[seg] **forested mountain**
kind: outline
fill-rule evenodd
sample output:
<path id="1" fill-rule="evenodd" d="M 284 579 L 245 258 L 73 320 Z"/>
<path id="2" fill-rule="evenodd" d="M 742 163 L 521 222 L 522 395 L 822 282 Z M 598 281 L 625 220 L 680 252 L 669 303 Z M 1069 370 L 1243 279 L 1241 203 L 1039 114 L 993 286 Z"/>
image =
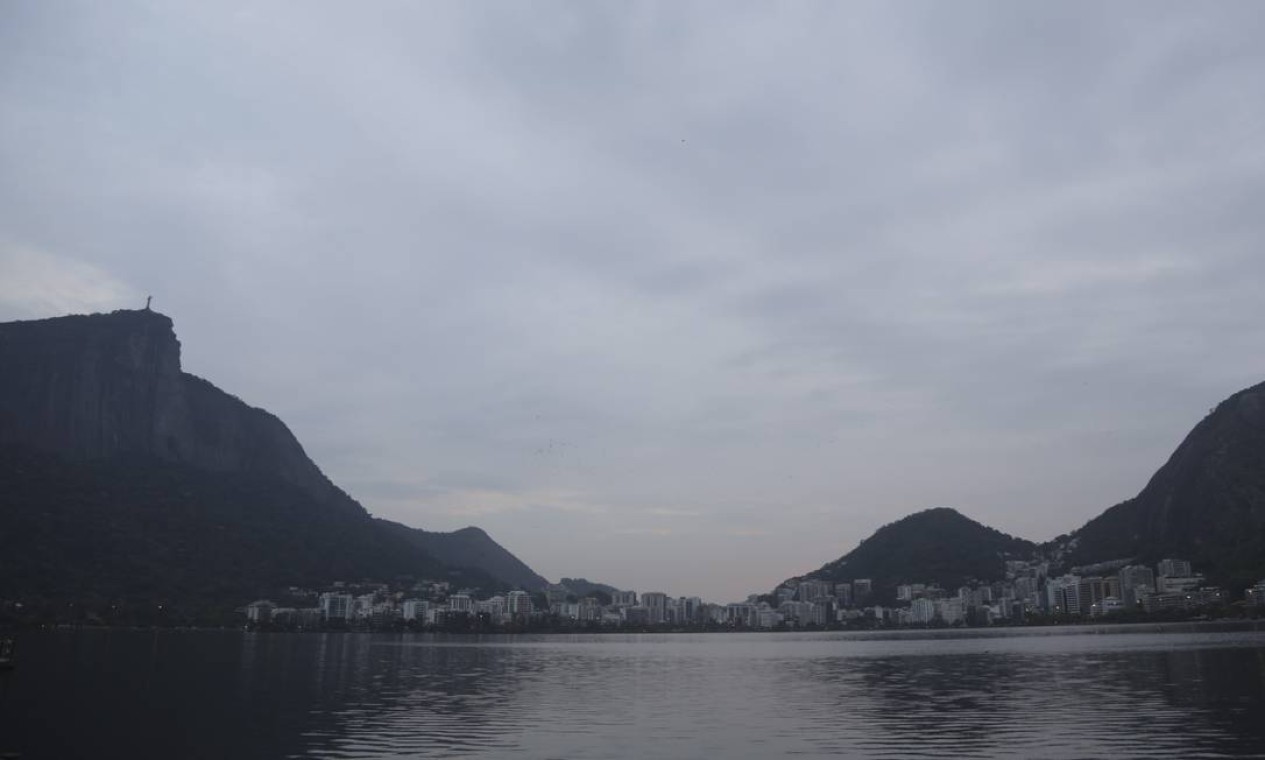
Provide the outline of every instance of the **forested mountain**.
<path id="1" fill-rule="evenodd" d="M 1008 559 L 1030 559 L 1037 546 L 1031 542 L 1013 537 L 969 519 L 954 509 L 941 507 L 918 512 L 882 527 L 847 554 L 823 566 L 805 577 L 833 582 L 841 582 L 867 578 L 871 580 L 875 599 L 886 602 L 893 599 L 896 585 L 911 583 L 935 583 L 946 589 L 954 589 L 973 580 L 986 581 L 999 580 L 1004 577 L 1004 562 Z"/>

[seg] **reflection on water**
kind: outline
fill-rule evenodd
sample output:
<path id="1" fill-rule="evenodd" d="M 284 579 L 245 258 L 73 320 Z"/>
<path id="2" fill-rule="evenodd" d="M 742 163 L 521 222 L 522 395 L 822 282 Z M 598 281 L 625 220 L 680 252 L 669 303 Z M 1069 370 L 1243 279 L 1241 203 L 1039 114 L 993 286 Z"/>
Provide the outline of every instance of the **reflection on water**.
<path id="1" fill-rule="evenodd" d="M 818 757 L 1265 757 L 1265 632 L 1150 632 L 1080 629 L 923 635 L 774 634 L 445 638 L 354 634 L 275 635 L 224 633 L 65 632 L 27 635 L 21 642 L 21 665 L 0 689 L 0 751 L 22 750 L 26 757 L 462 757 Z"/>

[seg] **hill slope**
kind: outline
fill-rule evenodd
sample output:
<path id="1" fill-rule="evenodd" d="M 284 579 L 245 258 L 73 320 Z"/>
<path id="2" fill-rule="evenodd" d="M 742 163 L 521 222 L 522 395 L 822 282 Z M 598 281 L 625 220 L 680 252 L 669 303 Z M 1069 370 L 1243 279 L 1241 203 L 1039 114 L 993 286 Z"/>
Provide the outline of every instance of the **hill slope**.
<path id="1" fill-rule="evenodd" d="M 565 587 L 572 594 L 579 598 L 598 595 L 610 596 L 621 591 L 608 584 L 590 581 L 584 578 L 564 578 L 560 580 L 558 585 Z"/>
<path id="2" fill-rule="evenodd" d="M 456 568 L 472 568 L 488 574 L 512 586 L 534 591 L 542 589 L 548 585 L 548 581 L 491 538 L 485 531 L 473 526 L 448 533 L 419 530 L 384 520 L 377 521 L 388 530 L 397 532 L 429 555 L 446 565 Z"/>
<path id="3" fill-rule="evenodd" d="M 1233 394 L 1196 425 L 1136 497 L 1112 507 L 1073 533 L 1062 547 L 1070 565 L 1117 558 L 1154 562 L 1166 556 L 1185 557 L 1206 569 L 1212 579 L 1236 590 L 1265 577 L 1265 382 Z"/>
<path id="4" fill-rule="evenodd" d="M 180 370 L 180 347 L 168 317 L 145 310 L 0 324 L 0 598 L 181 598 L 197 603 L 237 602 L 276 587 L 317 585 L 336 580 L 390 580 L 399 576 L 448 578 L 463 583 L 516 586 L 538 577 L 481 531 L 436 535 L 373 519 L 362 506 L 326 478 L 280 419 Z"/>
<path id="5" fill-rule="evenodd" d="M 1037 545 L 985 526 L 968 518 L 951 508 L 934 508 L 919 512 L 882 527 L 847 554 L 804 577 L 840 583 L 866 577 L 872 580 L 874 597 L 879 601 L 890 601 L 897 585 L 905 583 L 936 583 L 947 589 L 953 589 L 973 580 L 991 581 L 1003 578 L 1005 559 L 1026 559 L 1032 556 Z"/>
<path id="6" fill-rule="evenodd" d="M 480 572 L 452 572 L 444 563 L 420 551 L 406 537 L 378 529 L 371 517 L 313 500 L 306 492 L 277 478 L 254 475 L 226 476 L 177 463 L 118 457 L 82 462 L 24 449 L 9 448 L 0 453 L 0 598 L 118 602 L 148 600 L 197 608 L 235 605 L 289 586 L 320 587 L 337 580 L 389 581 L 401 577 L 428 577 L 489 586 L 496 582 Z"/>

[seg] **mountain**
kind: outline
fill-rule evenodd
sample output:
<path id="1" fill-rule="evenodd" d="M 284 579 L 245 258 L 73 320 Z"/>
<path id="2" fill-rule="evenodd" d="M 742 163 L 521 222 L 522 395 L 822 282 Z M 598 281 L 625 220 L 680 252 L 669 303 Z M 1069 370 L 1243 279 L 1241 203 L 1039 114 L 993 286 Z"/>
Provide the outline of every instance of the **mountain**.
<path id="1" fill-rule="evenodd" d="M 74 461 L 99 460 L 121 455 L 146 457 L 212 471 L 266 475 L 294 485 L 321 502 L 357 509 L 317 468 L 285 425 L 272 414 L 249 406 L 202 379 L 180 371 L 180 348 L 170 318 L 148 309 L 0 324 L 0 446 L 21 446 L 58 454 Z"/>
<path id="2" fill-rule="evenodd" d="M 953 509 L 941 507 L 918 512 L 882 527 L 850 552 L 803 577 L 832 582 L 842 582 L 870 578 L 875 599 L 881 602 L 894 598 L 896 585 L 911 583 L 935 583 L 946 589 L 954 589 L 972 580 L 988 581 L 1001 580 L 1004 576 L 1004 561 L 1008 559 L 1029 559 L 1037 548 L 1035 544 L 1000 532 L 970 519 Z"/>
<path id="3" fill-rule="evenodd" d="M 419 530 L 379 519 L 380 524 L 389 530 L 398 532 L 416 546 L 444 564 L 457 568 L 472 568 L 486 573 L 512 586 L 534 591 L 540 590 L 548 586 L 548 581 L 496 542 L 483 530 L 472 526 L 448 533 Z"/>
<path id="4" fill-rule="evenodd" d="M 334 580 L 441 578 L 483 587 L 531 585 L 543 580 L 477 528 L 449 534 L 423 532 L 377 519 L 324 476 L 281 420 L 180 369 L 180 346 L 169 317 L 144 309 L 0 324 L 0 597 L 129 599 L 145 597 L 211 603 L 238 601 L 275 587 L 323 585 Z"/>
<path id="5" fill-rule="evenodd" d="M 1038 553 L 1052 560 L 1056 570 L 1102 563 L 1136 562 L 1153 565 L 1167 556 L 1188 559 L 1214 583 L 1236 591 L 1265 578 L 1265 382 L 1232 394 L 1195 426 L 1137 496 L 1112 507 L 1077 530 L 1041 546 L 992 530 L 948 508 L 926 510 L 883 527 L 851 552 L 804 577 L 835 582 L 871 577 L 878 600 L 886 599 L 897 583 L 932 582 L 951 589 L 972 578 L 987 580 L 1000 578 L 1004 558 L 1026 559 Z"/>
<path id="6" fill-rule="evenodd" d="M 324 503 L 279 478 L 263 475 L 227 474 L 145 457 L 117 456 L 100 460 L 77 461 L 27 448 L 0 449 L 0 598 L 110 604 L 149 600 L 199 609 L 236 605 L 290 586 L 323 587 L 334 581 L 390 581 L 402 577 L 443 579 L 470 585 L 493 585 L 495 581 L 483 573 L 454 571 L 404 538 L 376 528 L 374 521 L 355 504 Z"/>
<path id="7" fill-rule="evenodd" d="M 1072 565 L 1117 558 L 1153 563 L 1167 556 L 1189 559 L 1212 580 L 1236 591 L 1265 577 L 1265 382 L 1238 392 L 1221 402 L 1192 430 L 1137 496 L 1112 507 L 1066 538 L 1058 540 L 1050 547 Z"/>
<path id="8" fill-rule="evenodd" d="M 558 585 L 565 587 L 569 592 L 578 598 L 599 595 L 611 596 L 621 590 L 607 584 L 590 581 L 584 578 L 564 578 L 560 580 Z"/>

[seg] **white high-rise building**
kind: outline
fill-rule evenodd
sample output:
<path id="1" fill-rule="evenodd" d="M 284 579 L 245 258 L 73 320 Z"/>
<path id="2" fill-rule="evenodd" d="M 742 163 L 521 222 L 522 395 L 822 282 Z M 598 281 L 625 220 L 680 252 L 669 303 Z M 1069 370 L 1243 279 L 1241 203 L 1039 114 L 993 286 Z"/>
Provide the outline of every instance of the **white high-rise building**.
<path id="1" fill-rule="evenodd" d="M 260 623 L 265 623 L 270 621 L 273 617 L 274 612 L 277 608 L 276 604 L 268 600 L 258 600 L 246 606 L 246 616 L 251 622 Z"/>
<path id="2" fill-rule="evenodd" d="M 326 620 L 346 620 L 351 617 L 354 599 L 350 594 L 327 592 L 320 595 L 319 604 L 322 618 Z"/>
<path id="3" fill-rule="evenodd" d="M 1047 596 L 1047 607 L 1050 613 L 1076 615 L 1081 614 L 1081 609 L 1079 587 L 1081 579 L 1077 576 L 1067 575 L 1058 578 L 1048 579 L 1046 588 Z"/>
<path id="4" fill-rule="evenodd" d="M 751 604 L 740 604 L 730 604 L 726 606 L 726 616 L 727 620 L 730 624 L 739 625 L 746 627 L 756 627 L 758 624 L 758 606 Z"/>
<path id="5" fill-rule="evenodd" d="M 1188 560 L 1174 559 L 1164 559 L 1159 562 L 1158 569 L 1158 575 L 1162 577 L 1189 577 L 1193 575 L 1191 564 Z"/>
<path id="6" fill-rule="evenodd" d="M 1124 605 L 1129 609 L 1140 605 L 1144 596 L 1150 593 L 1154 593 L 1156 588 L 1155 575 L 1150 567 L 1142 565 L 1130 565 L 1121 569 L 1119 573 L 1121 596 Z"/>
<path id="7" fill-rule="evenodd" d="M 927 598 L 923 597 L 912 600 L 910 608 L 910 619 L 911 623 L 924 625 L 929 624 L 934 621 L 936 613 L 936 607 L 935 602 Z"/>
<path id="8" fill-rule="evenodd" d="M 611 602 L 612 606 L 621 607 L 627 607 L 636 606 L 638 602 L 636 591 L 616 591 L 611 594 Z"/>
<path id="9" fill-rule="evenodd" d="M 508 611 L 510 615 L 516 615 L 526 616 L 530 615 L 533 609 L 532 601 L 528 592 L 521 590 L 510 591 L 507 600 Z"/>
<path id="10" fill-rule="evenodd" d="M 797 595 L 799 601 L 808 602 L 812 602 L 830 595 L 831 585 L 827 582 L 815 580 L 806 580 L 800 582 Z"/>
<path id="11" fill-rule="evenodd" d="M 425 600 L 410 599 L 405 601 L 402 606 L 402 618 L 408 621 L 425 620 L 426 613 L 429 608 L 430 603 Z"/>
<path id="12" fill-rule="evenodd" d="M 668 598 L 666 594 L 661 592 L 646 592 L 641 595 L 641 603 L 647 610 L 650 624 L 661 624 L 665 622 L 666 618 L 667 602 Z"/>
<path id="13" fill-rule="evenodd" d="M 602 607 L 596 598 L 592 597 L 584 597 L 578 604 L 578 619 L 585 621 L 597 621 L 601 619 L 602 615 Z"/>
<path id="14" fill-rule="evenodd" d="M 353 600 L 351 610 L 351 617 L 358 619 L 369 619 L 372 615 L 373 610 L 376 600 L 376 595 L 372 593 L 356 596 Z"/>
<path id="15" fill-rule="evenodd" d="M 475 607 L 478 614 L 486 614 L 493 623 L 498 624 L 502 622 L 506 615 L 507 607 L 506 598 L 500 595 L 496 595 L 488 599 L 475 602 Z"/>
<path id="16" fill-rule="evenodd" d="M 936 603 L 936 611 L 944 623 L 952 625 L 965 619 L 966 606 L 961 598 L 950 598 L 941 600 Z"/>

